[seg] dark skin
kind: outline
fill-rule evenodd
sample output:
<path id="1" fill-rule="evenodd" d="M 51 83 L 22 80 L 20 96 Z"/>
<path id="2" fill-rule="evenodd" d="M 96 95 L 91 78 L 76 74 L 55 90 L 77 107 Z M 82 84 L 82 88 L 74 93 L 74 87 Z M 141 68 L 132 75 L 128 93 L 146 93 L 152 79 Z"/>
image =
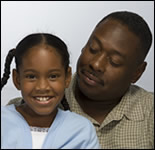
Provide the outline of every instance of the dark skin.
<path id="1" fill-rule="evenodd" d="M 48 115 L 44 116 L 35 114 L 34 113 L 32 109 L 29 109 L 26 104 L 23 104 L 19 106 L 16 106 L 16 110 L 22 114 L 22 115 L 25 119 L 29 125 L 29 126 L 40 127 L 50 127 L 52 123 L 53 122 L 57 112 L 57 110 L 56 110 L 52 113 Z"/>
<path id="2" fill-rule="evenodd" d="M 140 77 L 144 71 L 146 66 L 146 62 L 142 61 L 141 62 L 139 58 L 143 55 L 141 50 L 139 48 L 139 41 L 138 37 L 127 28 L 127 26 L 123 25 L 117 21 L 112 19 L 107 19 L 102 23 L 97 27 L 96 27 L 90 38 L 88 42 L 83 49 L 77 65 L 77 72 L 78 76 L 75 91 L 75 96 L 77 100 L 83 111 L 93 118 L 101 124 L 108 114 L 121 100 L 121 99 L 128 89 L 131 83 L 135 83 Z"/>
<path id="3" fill-rule="evenodd" d="M 17 72 L 14 68 L 13 73 L 13 80 L 15 85 L 18 90 L 21 90 L 22 96 L 25 102 L 25 103 L 18 106 L 16 106 L 16 110 L 22 115 L 30 126 L 45 127 L 50 127 L 56 115 L 58 110 L 57 109 L 58 105 L 61 101 L 64 95 L 64 91 L 69 85 L 71 77 L 71 70 L 70 66 L 66 72 L 63 64 L 61 56 L 60 55 L 55 48 L 47 45 L 41 44 L 43 45 L 39 45 L 35 46 L 28 50 L 26 54 L 24 55 L 22 59 L 22 63 L 19 67 L 19 72 Z"/>

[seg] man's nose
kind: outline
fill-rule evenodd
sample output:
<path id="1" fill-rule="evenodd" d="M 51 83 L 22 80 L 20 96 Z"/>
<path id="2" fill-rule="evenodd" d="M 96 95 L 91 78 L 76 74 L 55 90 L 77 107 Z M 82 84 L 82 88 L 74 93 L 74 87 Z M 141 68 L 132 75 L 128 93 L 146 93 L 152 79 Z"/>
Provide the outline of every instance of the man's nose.
<path id="1" fill-rule="evenodd" d="M 97 72 L 101 72 L 101 73 L 105 72 L 107 63 L 107 56 L 104 54 L 98 54 L 100 55 L 96 55 L 90 62 L 90 64 L 89 64 L 92 69 Z"/>

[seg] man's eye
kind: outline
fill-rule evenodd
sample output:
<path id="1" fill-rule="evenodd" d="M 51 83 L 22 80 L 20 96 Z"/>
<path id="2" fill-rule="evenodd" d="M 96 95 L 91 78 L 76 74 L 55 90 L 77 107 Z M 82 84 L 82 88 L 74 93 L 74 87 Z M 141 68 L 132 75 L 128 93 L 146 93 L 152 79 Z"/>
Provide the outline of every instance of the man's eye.
<path id="1" fill-rule="evenodd" d="M 121 66 L 121 64 L 119 63 L 117 63 L 111 59 L 109 61 L 112 66 L 117 67 Z"/>
<path id="2" fill-rule="evenodd" d="M 89 49 L 92 54 L 94 54 L 98 52 L 99 51 L 91 47 Z"/>

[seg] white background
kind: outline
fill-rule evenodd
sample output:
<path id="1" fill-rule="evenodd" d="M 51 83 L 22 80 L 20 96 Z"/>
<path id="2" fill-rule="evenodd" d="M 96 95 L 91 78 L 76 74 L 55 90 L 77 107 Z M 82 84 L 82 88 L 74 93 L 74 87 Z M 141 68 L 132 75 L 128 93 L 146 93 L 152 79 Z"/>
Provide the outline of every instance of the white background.
<path id="1" fill-rule="evenodd" d="M 4 67 L 4 61 L 7 54 L 10 49 L 15 48 L 19 41 L 29 34 L 36 32 L 46 32 L 54 34 L 58 36 L 65 41 L 68 46 L 69 51 L 71 56 L 71 60 L 72 72 L 74 73 L 76 69 L 76 63 L 79 56 L 81 52 L 82 47 L 84 46 L 97 23 L 105 16 L 110 13 L 114 11 L 126 10 L 135 12 L 142 16 L 147 22 L 153 34 L 153 43 L 149 53 L 146 59 L 148 63 L 146 70 L 137 84 L 145 89 L 154 92 L 154 1 L 97 1 L 35 1 L 1 1 L 1 78 L 2 76 Z M 12 82 L 12 78 L 11 76 L 8 82 L 3 89 L 1 95 L 1 104 L 4 105 L 11 99 L 20 96 L 20 92 L 16 90 Z M 13 63 L 12 68 L 15 66 Z"/>

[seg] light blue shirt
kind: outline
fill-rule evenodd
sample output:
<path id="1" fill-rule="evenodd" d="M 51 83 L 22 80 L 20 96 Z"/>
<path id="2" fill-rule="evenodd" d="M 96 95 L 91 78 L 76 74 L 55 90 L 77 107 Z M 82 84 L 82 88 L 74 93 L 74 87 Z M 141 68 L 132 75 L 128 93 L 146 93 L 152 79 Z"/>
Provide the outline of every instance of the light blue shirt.
<path id="1" fill-rule="evenodd" d="M 97 149 L 100 147 L 99 144 L 96 134 L 96 132 L 91 122 L 85 118 L 73 112 L 68 111 L 64 111 L 58 108 L 58 112 L 55 118 L 55 119 L 49 129 L 42 146 L 42 149 Z M 17 111 L 16 110 L 14 104 L 6 106 L 2 106 L 1 111 L 1 148 L 4 149 L 32 149 L 32 137 L 30 129 L 30 127 L 26 121 L 21 114 Z"/>

